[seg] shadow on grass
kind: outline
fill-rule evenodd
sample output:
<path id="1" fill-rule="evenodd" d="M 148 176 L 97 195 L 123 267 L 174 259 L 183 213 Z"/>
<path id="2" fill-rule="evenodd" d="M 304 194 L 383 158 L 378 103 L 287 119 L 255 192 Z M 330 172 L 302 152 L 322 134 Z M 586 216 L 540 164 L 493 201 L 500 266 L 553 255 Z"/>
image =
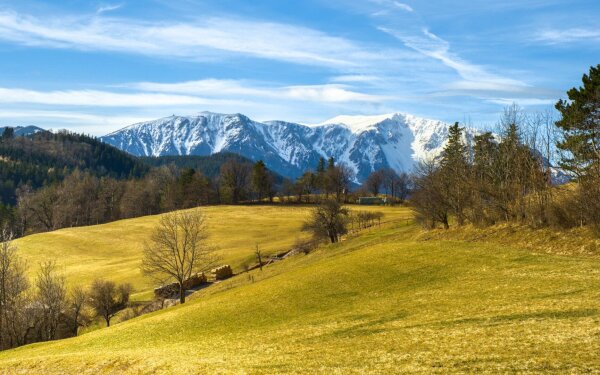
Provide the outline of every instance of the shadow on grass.
<path id="1" fill-rule="evenodd" d="M 381 317 L 377 319 L 373 319 L 354 324 L 348 327 L 337 329 L 331 332 L 320 335 L 311 339 L 328 339 L 350 338 L 375 334 L 391 330 L 389 328 L 381 327 L 377 327 L 382 325 L 400 320 L 409 316 L 409 313 L 402 311 L 389 316 Z M 364 315 L 360 315 L 355 319 L 349 318 L 353 320 L 361 320 L 367 317 Z"/>
<path id="2" fill-rule="evenodd" d="M 555 310 L 536 312 L 511 314 L 486 317 L 477 317 L 435 322 L 428 324 L 422 324 L 404 327 L 407 328 L 414 328 L 428 326 L 434 326 L 438 325 L 443 327 L 460 325 L 465 324 L 488 325 L 497 325 L 510 322 L 515 322 L 531 320 L 567 319 L 582 318 L 594 316 L 598 315 L 598 309 L 577 309 L 575 310 Z"/>

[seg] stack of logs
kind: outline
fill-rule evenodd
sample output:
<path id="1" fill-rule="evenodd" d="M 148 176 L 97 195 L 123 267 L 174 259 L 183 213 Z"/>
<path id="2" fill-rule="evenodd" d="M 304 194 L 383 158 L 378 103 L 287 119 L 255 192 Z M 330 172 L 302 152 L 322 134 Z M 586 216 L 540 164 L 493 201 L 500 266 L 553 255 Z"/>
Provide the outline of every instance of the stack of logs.
<path id="1" fill-rule="evenodd" d="M 158 288 L 154 289 L 154 293 L 157 298 L 161 298 L 166 299 L 175 298 L 179 296 L 179 283 L 172 283 L 170 284 L 164 285 Z M 183 284 L 185 290 L 192 289 L 202 285 L 207 282 L 207 276 L 203 273 L 197 273 L 184 281 Z"/>
<path id="2" fill-rule="evenodd" d="M 211 272 L 215 280 L 223 280 L 229 278 L 233 276 L 233 273 L 231 268 L 230 265 L 224 265 L 222 266 L 221 266 L 211 270 Z"/>

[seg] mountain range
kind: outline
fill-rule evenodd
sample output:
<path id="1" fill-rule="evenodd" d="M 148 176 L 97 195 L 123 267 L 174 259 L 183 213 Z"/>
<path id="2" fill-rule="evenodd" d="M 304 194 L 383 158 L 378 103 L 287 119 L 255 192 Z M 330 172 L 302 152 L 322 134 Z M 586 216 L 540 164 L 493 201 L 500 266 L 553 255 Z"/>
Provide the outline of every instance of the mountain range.
<path id="1" fill-rule="evenodd" d="M 203 112 L 193 116 L 173 116 L 132 125 L 102 137 L 102 141 L 137 156 L 196 155 L 209 155 L 221 152 L 233 152 L 252 160 L 263 160 L 269 168 L 284 176 L 297 177 L 306 170 L 315 168 L 320 157 L 332 157 L 339 163 L 345 163 L 355 171 L 355 182 L 362 182 L 372 171 L 383 168 L 392 168 L 398 172 L 410 172 L 418 161 L 438 157 L 447 139 L 449 124 L 440 121 L 421 118 L 407 114 L 397 113 L 375 116 L 339 116 L 319 124 L 307 125 L 282 121 L 257 122 L 241 114 L 222 114 Z M 467 137 L 471 137 L 477 131 L 467 128 Z"/>

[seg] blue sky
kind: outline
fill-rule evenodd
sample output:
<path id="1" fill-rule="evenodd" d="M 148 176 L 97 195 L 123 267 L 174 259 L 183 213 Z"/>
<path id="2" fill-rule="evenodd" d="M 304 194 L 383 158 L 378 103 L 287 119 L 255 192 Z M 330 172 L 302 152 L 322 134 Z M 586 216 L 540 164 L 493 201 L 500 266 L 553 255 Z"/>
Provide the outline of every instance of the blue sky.
<path id="1" fill-rule="evenodd" d="M 402 112 L 451 122 L 460 121 L 483 127 L 494 123 L 505 106 L 515 102 L 528 111 L 547 110 L 594 65 L 600 64 L 600 2 L 593 0 L 452 1 L 356 0 L 256 1 L 231 0 L 63 1 L 0 1 L 0 125 L 36 124 L 48 128 L 63 128 L 101 135 L 136 122 L 175 114 L 190 115 L 205 110 L 228 113 L 240 112 L 258 120 L 278 119 L 315 124 L 340 114 L 376 114 Z"/>

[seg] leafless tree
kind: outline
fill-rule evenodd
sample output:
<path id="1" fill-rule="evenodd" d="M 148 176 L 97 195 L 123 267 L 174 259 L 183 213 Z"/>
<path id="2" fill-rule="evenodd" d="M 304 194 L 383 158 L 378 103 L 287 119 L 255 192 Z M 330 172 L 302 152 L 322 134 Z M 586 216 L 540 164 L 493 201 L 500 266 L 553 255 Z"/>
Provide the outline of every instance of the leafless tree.
<path id="1" fill-rule="evenodd" d="M 384 174 L 382 170 L 376 170 L 371 173 L 368 177 L 364 184 L 367 191 L 372 195 L 376 197 L 380 192 L 382 186 L 384 182 Z"/>
<path id="2" fill-rule="evenodd" d="M 449 207 L 445 198 L 444 191 L 444 179 L 440 171 L 439 165 L 432 160 L 422 162 L 417 166 L 413 181 L 415 191 L 411 199 L 416 213 L 416 217 L 426 228 L 434 228 L 437 223 L 441 223 L 445 229 L 449 229 Z"/>
<path id="3" fill-rule="evenodd" d="M 41 265 L 36 282 L 37 292 L 35 307 L 39 314 L 39 328 L 41 340 L 55 340 L 57 329 L 61 320 L 61 316 L 67 305 L 66 297 L 67 295 L 64 277 L 56 272 L 56 267 L 54 262 L 46 262 Z"/>
<path id="4" fill-rule="evenodd" d="M 335 243 L 339 241 L 341 235 L 347 233 L 347 227 L 349 210 L 345 208 L 336 200 L 325 200 L 314 209 L 309 219 L 303 224 L 303 230 L 312 232 L 314 237 L 319 238 L 325 238 L 329 239 L 331 243 Z"/>
<path id="5" fill-rule="evenodd" d="M 255 250 L 255 255 L 257 259 L 259 266 L 259 267 L 261 271 L 263 270 L 262 253 L 262 252 L 259 247 L 257 243 L 256 245 Z"/>
<path id="6" fill-rule="evenodd" d="M 67 314 L 72 332 L 73 336 L 77 336 L 80 327 L 84 327 L 90 323 L 90 317 L 86 308 L 88 306 L 89 298 L 88 294 L 81 286 L 76 286 L 71 291 L 68 301 L 68 314 Z"/>
<path id="7" fill-rule="evenodd" d="M 243 200 L 250 184 L 250 180 L 252 172 L 252 166 L 246 163 L 231 160 L 222 165 L 220 172 L 220 180 L 222 187 L 228 195 L 230 197 L 231 203 L 236 204 Z"/>
<path id="8" fill-rule="evenodd" d="M 207 244 L 208 234 L 204 216 L 200 210 L 182 212 L 176 212 L 163 215 L 150 237 L 150 241 L 145 244 L 142 266 L 143 272 L 163 282 L 169 279 L 173 280 L 179 284 L 180 302 L 185 303 L 185 290 L 184 282 L 197 272 L 208 271 L 215 263 L 214 248 Z"/>
<path id="9" fill-rule="evenodd" d="M 24 264 L 17 253 L 17 248 L 12 242 L 13 235 L 7 228 L 3 228 L 0 232 L 0 349 L 16 346 L 19 336 L 22 336 L 16 328 L 20 326 L 19 322 L 13 320 L 14 315 L 19 312 L 19 308 L 29 286 L 25 272 L 25 268 Z"/>
<path id="10" fill-rule="evenodd" d="M 331 193 L 335 194 L 336 199 L 338 202 L 342 202 L 342 196 L 344 202 L 347 202 L 347 198 L 350 187 L 350 184 L 354 174 L 353 170 L 344 163 L 339 163 L 339 164 L 328 169 L 326 173 L 326 177 L 328 182 L 329 190 Z"/>
<path id="11" fill-rule="evenodd" d="M 122 284 L 118 286 L 113 282 L 99 279 L 93 282 L 90 293 L 90 304 L 95 311 L 97 315 L 101 317 L 105 320 L 107 327 L 110 326 L 110 321 L 118 312 L 126 307 L 128 303 L 131 290 L 131 286 L 127 284 Z"/>

